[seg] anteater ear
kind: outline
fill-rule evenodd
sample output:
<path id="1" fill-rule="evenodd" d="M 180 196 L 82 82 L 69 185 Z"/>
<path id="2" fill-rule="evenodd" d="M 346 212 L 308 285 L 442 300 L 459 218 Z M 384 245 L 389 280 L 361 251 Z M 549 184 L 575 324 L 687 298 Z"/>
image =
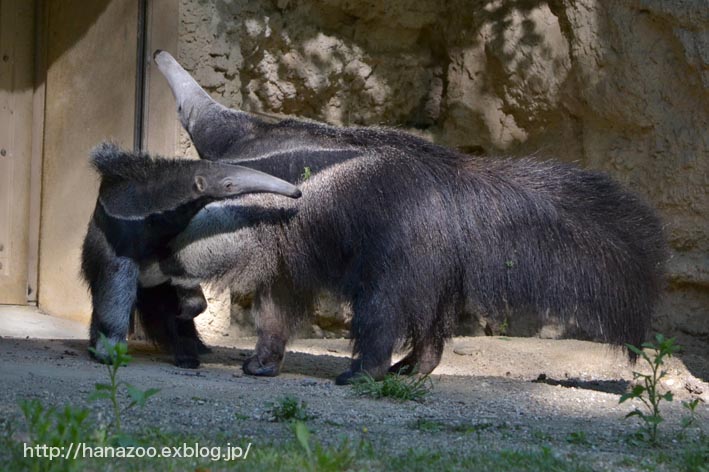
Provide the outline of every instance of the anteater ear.
<path id="1" fill-rule="evenodd" d="M 196 175 L 194 181 L 194 189 L 199 193 L 203 193 L 205 190 L 207 186 L 207 182 L 206 178 L 200 175 Z"/>

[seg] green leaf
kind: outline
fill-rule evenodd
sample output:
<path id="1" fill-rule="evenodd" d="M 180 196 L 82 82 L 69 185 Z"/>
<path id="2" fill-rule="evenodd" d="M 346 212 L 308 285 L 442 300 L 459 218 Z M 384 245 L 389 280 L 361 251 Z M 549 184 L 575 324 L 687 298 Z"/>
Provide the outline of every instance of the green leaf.
<path id="1" fill-rule="evenodd" d="M 647 416 L 643 416 L 643 419 L 646 423 L 651 424 L 658 424 L 664 421 L 664 420 L 661 416 L 657 415 L 645 415 Z"/>
<path id="2" fill-rule="evenodd" d="M 111 437 L 111 445 L 114 447 L 135 447 L 139 445 L 135 438 L 128 434 L 123 433 L 119 433 Z"/>
<path id="3" fill-rule="evenodd" d="M 126 383 L 125 382 L 125 386 L 129 395 L 133 401 L 137 404 L 143 404 L 145 400 L 145 395 L 143 391 L 137 388 L 130 384 Z"/>
<path id="4" fill-rule="evenodd" d="M 629 399 L 633 398 L 637 398 L 631 393 L 626 393 L 620 396 L 619 403 L 623 403 Z"/>
<path id="5" fill-rule="evenodd" d="M 630 393 L 634 398 L 640 397 L 647 389 L 644 386 L 640 385 L 635 385 L 632 389 Z"/>
<path id="6" fill-rule="evenodd" d="M 699 402 L 699 400 L 700 399 L 696 398 L 690 401 L 683 401 L 682 403 L 683 407 L 687 409 L 691 412 L 694 412 Z"/>
<path id="7" fill-rule="evenodd" d="M 99 391 L 100 390 L 112 390 L 113 387 L 109 384 L 100 383 L 96 383 L 95 386 L 95 390 Z"/>
<path id="8" fill-rule="evenodd" d="M 669 402 L 673 401 L 673 396 L 672 392 L 668 392 L 663 396 L 662 397 L 663 399 Z"/>
<path id="9" fill-rule="evenodd" d="M 123 342 L 119 342 L 115 344 L 115 352 L 118 354 L 122 355 L 126 355 L 128 351 L 128 348 L 127 343 Z"/>
<path id="10" fill-rule="evenodd" d="M 636 354 L 640 356 L 644 356 L 644 352 L 640 349 L 636 347 L 631 344 L 627 344 L 626 342 L 626 347 L 631 351 Z"/>
<path id="11" fill-rule="evenodd" d="M 152 396 L 159 392 L 159 389 L 152 388 L 145 391 L 139 389 L 128 383 L 124 383 L 125 386 L 129 395 L 133 401 L 132 405 L 137 405 L 143 407 L 148 399 Z"/>
<path id="12" fill-rule="evenodd" d="M 110 393 L 103 391 L 96 391 L 89 395 L 88 400 L 89 401 L 94 401 L 100 399 L 110 399 L 111 397 Z"/>
<path id="13" fill-rule="evenodd" d="M 294 424 L 294 431 L 297 439 L 300 445 L 310 459 L 312 453 L 309 444 L 310 433 L 305 423 L 299 421 Z"/>

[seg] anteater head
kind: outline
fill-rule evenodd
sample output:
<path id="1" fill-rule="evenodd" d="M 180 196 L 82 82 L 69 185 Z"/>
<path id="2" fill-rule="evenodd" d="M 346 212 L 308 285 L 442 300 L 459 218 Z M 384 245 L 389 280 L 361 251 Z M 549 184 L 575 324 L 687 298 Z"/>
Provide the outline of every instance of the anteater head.
<path id="1" fill-rule="evenodd" d="M 194 169 L 190 174 L 192 182 L 192 189 L 194 198 L 206 197 L 213 200 L 226 198 L 248 193 L 274 193 L 298 199 L 302 194 L 297 187 L 285 181 L 263 172 L 242 166 L 208 161 L 192 161 Z"/>
<path id="2" fill-rule="evenodd" d="M 199 160 L 163 158 L 125 151 L 110 143 L 103 143 L 92 151 L 91 162 L 102 178 L 98 200 L 108 214 L 117 218 L 130 219 L 144 218 L 150 215 L 174 210 L 189 204 L 192 209 L 203 206 L 213 201 L 248 193 L 273 193 L 299 199 L 301 192 L 297 187 L 285 181 L 265 173 L 242 166 Z"/>

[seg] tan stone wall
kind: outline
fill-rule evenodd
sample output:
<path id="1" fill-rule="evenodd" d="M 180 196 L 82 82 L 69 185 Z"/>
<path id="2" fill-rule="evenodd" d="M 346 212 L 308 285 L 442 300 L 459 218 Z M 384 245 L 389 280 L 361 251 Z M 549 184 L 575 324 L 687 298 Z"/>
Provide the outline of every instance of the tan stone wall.
<path id="1" fill-rule="evenodd" d="M 593 0 L 543 2 L 400 0 L 377 2 L 362 0 L 229 0 L 181 0 L 178 58 L 215 97 L 226 105 L 245 109 L 304 116 L 337 124 L 382 124 L 410 129 L 437 142 L 469 152 L 551 157 L 603 170 L 650 200 L 662 215 L 672 250 L 666 299 L 654 322 L 657 330 L 688 333 L 705 341 L 709 336 L 709 197 L 709 12 L 704 1 L 621 0 L 612 2 Z M 184 132 L 179 142 L 183 153 L 195 155 Z"/>

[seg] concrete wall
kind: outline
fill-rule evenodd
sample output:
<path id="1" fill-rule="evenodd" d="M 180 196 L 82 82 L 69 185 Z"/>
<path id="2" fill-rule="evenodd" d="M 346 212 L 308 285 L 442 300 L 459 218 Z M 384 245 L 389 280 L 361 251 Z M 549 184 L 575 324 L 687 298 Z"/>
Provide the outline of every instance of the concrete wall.
<path id="1" fill-rule="evenodd" d="M 39 306 L 50 314 L 88 322 L 91 310 L 87 291 L 79 276 L 81 243 L 94 206 L 99 182 L 88 164 L 88 152 L 100 141 L 110 139 L 125 147 L 133 148 L 137 22 L 137 2 L 130 0 L 93 1 L 69 0 L 60 2 L 48 2 L 48 25 L 45 123 L 40 245 L 39 290 Z"/>
<path id="2" fill-rule="evenodd" d="M 657 0 L 514 2 L 407 0 L 372 2 L 364 0 L 272 0 L 181 0 L 178 58 L 219 101 L 231 107 L 304 116 L 337 124 L 383 124 L 406 128 L 464 152 L 520 155 L 535 153 L 606 171 L 645 197 L 660 211 L 672 250 L 666 299 L 655 320 L 655 328 L 668 333 L 683 333 L 695 339 L 709 341 L 709 109 L 709 12 L 704 1 L 664 2 Z M 182 154 L 194 154 L 184 132 L 179 140 Z"/>

